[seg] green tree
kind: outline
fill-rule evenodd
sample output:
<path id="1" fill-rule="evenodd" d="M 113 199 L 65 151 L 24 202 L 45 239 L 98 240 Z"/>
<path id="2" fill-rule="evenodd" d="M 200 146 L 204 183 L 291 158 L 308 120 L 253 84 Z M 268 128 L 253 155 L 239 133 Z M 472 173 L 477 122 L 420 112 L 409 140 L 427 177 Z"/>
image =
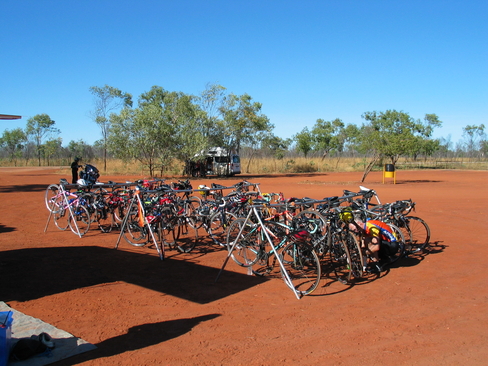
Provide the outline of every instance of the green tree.
<path id="1" fill-rule="evenodd" d="M 108 137 L 110 126 L 110 114 L 118 112 L 122 107 L 132 107 L 132 95 L 128 93 L 124 93 L 119 89 L 106 85 L 103 87 L 94 86 L 89 88 L 90 92 L 94 95 L 94 110 L 89 113 L 92 119 L 100 128 L 102 136 L 103 148 L 104 170 L 106 172 Z"/>
<path id="2" fill-rule="evenodd" d="M 252 146 L 256 146 L 266 135 L 266 133 L 271 132 L 274 126 L 269 121 L 268 117 L 261 113 L 262 104 L 258 102 L 254 102 L 248 94 L 239 95 L 231 94 L 226 97 L 222 106 L 220 107 L 222 130 L 224 134 L 223 139 L 223 146 L 229 150 L 235 150 L 238 154 L 243 143 Z"/>
<path id="3" fill-rule="evenodd" d="M 484 124 L 478 125 L 480 126 L 474 125 L 468 125 L 463 128 L 463 136 L 465 139 L 466 152 L 472 156 L 481 150 L 482 142 L 486 140 L 486 136 L 484 132 L 485 127 Z"/>
<path id="4" fill-rule="evenodd" d="M 5 130 L 0 138 L 0 146 L 5 147 L 9 156 L 11 162 L 13 162 L 16 167 L 17 160 L 21 155 L 24 145 L 27 141 L 27 137 L 24 131 L 20 127 L 12 130 Z"/>
<path id="5" fill-rule="evenodd" d="M 484 156 L 488 155 L 488 142 L 486 139 L 480 142 L 480 152 L 482 156 Z"/>
<path id="6" fill-rule="evenodd" d="M 45 142 L 43 147 L 44 155 L 47 161 L 47 165 L 50 166 L 51 159 L 55 157 L 57 155 L 59 155 L 62 150 L 62 140 L 59 136 L 58 138 L 54 138 L 49 140 Z"/>
<path id="7" fill-rule="evenodd" d="M 295 135 L 294 135 L 293 139 L 296 143 L 296 147 L 297 151 L 301 152 L 305 153 L 304 154 L 306 158 L 308 154 L 313 148 L 314 139 L 312 134 L 309 130 L 307 126 L 306 128 L 301 129 L 303 130 Z"/>
<path id="8" fill-rule="evenodd" d="M 261 144 L 261 148 L 264 150 L 268 150 L 272 152 L 274 157 L 279 160 L 283 159 L 291 144 L 293 139 L 284 139 L 274 135 L 270 134 L 264 138 Z"/>
<path id="9" fill-rule="evenodd" d="M 147 167 L 151 176 L 155 176 L 155 169 L 157 165 L 170 163 L 174 153 L 173 146 L 174 129 L 170 122 L 164 119 L 160 109 L 154 105 L 148 105 L 142 108 L 138 108 L 134 109 L 128 108 L 123 109 L 119 114 L 113 114 L 110 116 L 111 124 L 108 142 L 108 147 L 115 156 L 126 161 L 132 159 L 139 161 L 142 165 Z"/>
<path id="10" fill-rule="evenodd" d="M 60 133 L 60 130 L 54 127 L 55 121 L 50 118 L 48 114 L 39 114 L 32 117 L 27 120 L 26 133 L 27 137 L 32 137 L 35 143 L 37 152 L 39 166 L 41 166 L 41 158 L 44 140 L 51 137 L 52 135 Z"/>
<path id="11" fill-rule="evenodd" d="M 150 174 L 154 176 L 156 166 L 163 168 L 169 166 L 175 158 L 184 161 L 202 151 L 206 145 L 204 119 L 205 115 L 199 106 L 196 97 L 180 92 L 170 92 L 159 86 L 154 86 L 148 91 L 139 96 L 137 109 L 124 108 L 119 115 L 112 114 L 109 141 L 110 150 L 120 157 L 137 159 L 150 170 Z"/>
<path id="12" fill-rule="evenodd" d="M 149 106 L 154 106 L 160 112 L 163 123 L 168 124 L 172 127 L 172 140 L 161 142 L 166 145 L 167 152 L 171 152 L 171 158 L 176 158 L 183 162 L 193 157 L 208 147 L 208 122 L 206 113 L 201 108 L 199 98 L 180 92 L 169 92 L 158 86 L 153 86 L 150 91 L 141 95 L 139 99 L 139 105 L 142 110 Z M 167 166 L 169 162 L 165 160 L 160 166 Z"/>
<path id="13" fill-rule="evenodd" d="M 175 157 L 181 161 L 185 161 L 208 147 L 207 128 L 205 125 L 205 115 L 195 101 L 195 97 L 181 92 L 172 92 L 167 94 L 164 100 L 164 115 L 169 122 L 173 125 L 175 130 L 174 143 Z"/>
<path id="14" fill-rule="evenodd" d="M 414 158 L 416 158 L 419 154 L 424 156 L 425 159 L 441 149 L 441 141 L 438 139 L 418 138 L 418 144 L 417 149 L 414 153 Z"/>
<path id="15" fill-rule="evenodd" d="M 313 145 L 314 150 L 322 152 L 322 160 L 332 151 L 337 151 L 341 152 L 343 150 L 345 139 L 345 125 L 339 118 L 332 121 L 326 121 L 322 119 L 318 119 L 313 127 L 311 132 L 313 139 L 314 147 Z"/>
<path id="16" fill-rule="evenodd" d="M 424 120 L 415 120 L 407 113 L 394 110 L 388 110 L 384 112 L 365 112 L 362 117 L 368 122 L 362 126 L 359 141 L 359 150 L 371 156 L 371 159 L 365 168 L 362 180 L 363 181 L 372 169 L 375 163 L 380 159 L 387 158 L 394 166 L 401 155 L 411 156 L 418 152 L 419 148 L 419 141 L 430 137 L 434 129 L 442 124 L 435 114 L 426 114 Z"/>
<path id="17" fill-rule="evenodd" d="M 199 118 L 201 121 L 201 128 L 206 139 L 207 145 L 201 150 L 205 150 L 210 147 L 215 146 L 225 146 L 225 136 L 226 134 L 224 128 L 225 126 L 221 118 L 222 116 L 220 112 L 225 103 L 226 97 L 226 88 L 217 84 L 207 84 L 206 88 L 200 95 L 196 101 L 200 108 L 201 117 Z"/>
<path id="18" fill-rule="evenodd" d="M 344 151 L 350 151 L 355 152 L 357 147 L 359 138 L 360 138 L 361 134 L 360 128 L 357 125 L 353 124 L 347 124 L 343 131 L 344 145 Z"/>
<path id="19" fill-rule="evenodd" d="M 85 142 L 85 141 L 81 139 L 77 141 L 72 140 L 68 143 L 67 150 L 68 150 L 70 159 L 77 157 L 81 158 L 85 161 L 94 158 L 93 149 L 90 145 Z M 102 149 L 106 146 L 103 140 L 100 140 L 100 145 Z"/>

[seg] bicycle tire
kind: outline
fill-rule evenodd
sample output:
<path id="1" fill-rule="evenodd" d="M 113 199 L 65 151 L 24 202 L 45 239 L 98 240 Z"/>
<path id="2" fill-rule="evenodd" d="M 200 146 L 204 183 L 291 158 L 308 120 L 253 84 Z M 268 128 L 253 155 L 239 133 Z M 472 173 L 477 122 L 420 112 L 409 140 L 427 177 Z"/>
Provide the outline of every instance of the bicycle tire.
<path id="1" fill-rule="evenodd" d="M 260 276 L 268 275 L 272 271 L 276 264 L 277 257 L 276 252 L 277 252 L 286 245 L 287 235 L 290 231 L 290 227 L 281 222 L 275 221 L 262 221 L 265 231 L 257 223 L 259 232 L 258 241 L 260 250 L 258 254 L 258 260 L 252 270 L 253 274 Z M 270 262 L 272 258 L 272 262 Z"/>
<path id="2" fill-rule="evenodd" d="M 60 208 L 53 212 L 53 215 L 55 226 L 59 229 L 63 231 L 68 229 L 69 225 L 68 220 L 70 215 L 69 210 L 61 207 Z"/>
<path id="3" fill-rule="evenodd" d="M 226 244 L 229 251 L 231 251 L 231 257 L 237 265 L 244 267 L 251 267 L 258 261 L 260 250 L 259 239 L 258 224 L 254 224 L 248 221 L 244 227 L 245 219 L 241 218 L 233 221 L 230 225 L 227 234 Z"/>
<path id="4" fill-rule="evenodd" d="M 68 223 L 70 228 L 73 233 L 82 236 L 86 234 L 89 230 L 91 221 L 90 214 L 85 206 L 80 205 L 72 207 L 72 214 L 74 215 L 69 215 L 68 219 Z"/>
<path id="5" fill-rule="evenodd" d="M 290 232 L 290 227 L 283 223 L 278 221 L 263 221 L 264 229 L 259 228 L 259 235 L 258 237 L 260 250 L 258 254 L 258 260 L 252 271 L 256 276 L 264 276 L 270 273 L 276 264 L 276 252 L 279 252 L 287 243 L 288 238 L 287 236 Z M 272 262 L 270 262 L 272 258 Z"/>
<path id="6" fill-rule="evenodd" d="M 214 243 L 222 247 L 226 247 L 227 241 L 227 230 L 229 226 L 237 217 L 229 212 L 225 212 L 222 217 L 222 212 L 216 212 L 210 217 L 209 222 L 208 231 L 211 238 Z M 225 217 L 225 219 L 222 218 Z"/>
<path id="7" fill-rule="evenodd" d="M 358 240 L 355 235 L 348 231 L 344 231 L 343 234 L 343 239 L 347 246 L 349 253 L 351 264 L 352 276 L 357 279 L 362 278 L 363 274 L 364 267 L 363 254 Z"/>
<path id="8" fill-rule="evenodd" d="M 303 296 L 311 294 L 318 286 L 321 279 L 321 268 L 320 261 L 312 246 L 304 241 L 290 241 L 279 254 L 281 260 L 284 268 L 281 268 L 281 274 L 286 284 L 293 287 L 293 288 L 299 295 Z M 291 281 L 291 285 L 287 283 L 287 280 L 284 270 Z"/>
<path id="9" fill-rule="evenodd" d="M 386 261 L 383 257 L 381 261 L 382 263 L 383 261 L 382 266 L 386 265 L 390 265 L 394 263 L 400 259 L 400 258 L 404 257 L 406 253 L 405 250 L 405 238 L 401 229 L 396 226 L 397 225 L 392 224 L 388 224 L 388 225 L 391 229 L 395 237 L 398 244 L 398 249 L 395 254 L 389 256 L 389 257 Z"/>
<path id="10" fill-rule="evenodd" d="M 391 220 L 385 220 L 385 223 L 390 224 L 392 224 L 398 227 L 402 233 L 405 241 L 405 250 L 406 252 L 410 252 L 410 247 L 412 240 L 412 234 L 408 225 L 407 221 L 404 216 Z"/>
<path id="11" fill-rule="evenodd" d="M 173 248 L 176 244 L 177 239 L 179 235 L 179 227 L 177 224 L 178 219 L 174 210 L 170 207 L 165 207 L 160 210 L 161 221 L 160 226 L 161 224 L 161 239 L 163 245 L 167 245 L 169 248 Z"/>
<path id="12" fill-rule="evenodd" d="M 146 245 L 150 239 L 148 233 L 149 235 L 146 225 L 141 226 L 139 221 L 138 214 L 138 209 L 134 206 L 131 211 L 126 213 L 127 217 L 127 220 L 123 229 L 123 236 L 126 241 L 130 244 L 137 247 L 141 247 Z"/>
<path id="13" fill-rule="evenodd" d="M 111 232 L 114 224 L 114 216 L 112 212 L 110 212 L 109 208 L 105 206 L 101 206 L 103 207 L 97 207 L 96 216 L 96 220 L 99 228 L 103 233 L 107 233 Z"/>
<path id="14" fill-rule="evenodd" d="M 408 244 L 410 247 L 407 254 L 411 254 L 419 252 L 424 251 L 429 244 L 431 232 L 430 233 L 430 228 L 426 222 L 422 219 L 418 217 L 412 216 L 407 216 L 405 217 L 410 233 L 410 241 Z"/>
<path id="15" fill-rule="evenodd" d="M 331 233 L 329 240 L 329 248 L 328 255 L 331 266 L 335 276 L 338 281 L 344 284 L 348 284 L 351 282 L 352 274 L 352 270 L 350 254 L 347 245 L 339 234 L 335 233 Z"/>
<path id="16" fill-rule="evenodd" d="M 128 193 L 124 192 L 117 191 L 113 193 L 117 193 L 115 197 L 117 197 L 115 199 L 112 197 L 113 202 L 112 202 L 111 206 L 115 208 L 113 210 L 114 212 L 114 217 L 116 221 L 117 222 L 121 223 L 124 219 L 124 218 L 127 213 L 129 206 L 130 206 L 131 198 Z"/>
<path id="17" fill-rule="evenodd" d="M 193 206 L 196 210 L 202 203 L 202 199 L 200 197 L 196 196 L 189 196 L 187 199 L 187 200 L 192 202 L 193 204 Z"/>
<path id="18" fill-rule="evenodd" d="M 184 204 L 185 216 L 190 219 L 188 222 L 192 227 L 198 229 L 201 225 L 196 222 L 197 218 L 197 212 L 198 208 L 201 204 L 201 200 L 197 197 L 193 196 L 186 200 Z"/>
<path id="19" fill-rule="evenodd" d="M 148 242 L 148 238 L 149 236 L 147 232 L 147 228 L 144 226 L 141 227 L 137 221 L 128 221 L 126 225 L 126 229 L 123 234 L 124 239 L 130 244 L 134 246 L 140 247 L 145 246 Z"/>
<path id="20" fill-rule="evenodd" d="M 182 218 L 178 224 L 179 228 L 179 233 L 178 238 L 176 244 L 177 250 L 183 253 L 188 253 L 192 251 L 195 247 L 198 241 L 199 236 L 198 235 L 198 231 L 195 227 L 190 224 L 191 219 L 187 218 Z"/>
<path id="21" fill-rule="evenodd" d="M 318 228 L 314 231 L 315 227 L 311 226 L 309 227 L 309 231 L 311 234 L 312 244 L 319 257 L 323 257 L 326 253 L 327 249 L 327 233 L 329 225 L 327 219 L 324 215 L 319 212 L 315 210 L 305 210 L 297 213 L 296 218 L 304 217 L 308 219 L 315 220 L 316 223 L 318 223 Z"/>
<path id="22" fill-rule="evenodd" d="M 56 203 L 56 198 L 57 198 L 59 194 L 60 188 L 57 184 L 51 184 L 46 188 L 45 195 L 45 202 L 47 209 L 51 212 L 53 212 L 59 209 L 59 208 Z"/>
<path id="23" fill-rule="evenodd" d="M 123 220 L 126 214 L 127 208 L 127 204 L 122 202 L 118 204 L 117 204 L 115 208 L 113 209 L 115 221 L 119 223 L 121 223 Z"/>
<path id="24" fill-rule="evenodd" d="M 97 220 L 97 207 L 95 206 L 95 202 L 96 196 L 91 192 L 84 192 L 79 194 L 80 205 L 83 205 L 86 209 L 89 215 L 90 223 L 96 222 Z"/>

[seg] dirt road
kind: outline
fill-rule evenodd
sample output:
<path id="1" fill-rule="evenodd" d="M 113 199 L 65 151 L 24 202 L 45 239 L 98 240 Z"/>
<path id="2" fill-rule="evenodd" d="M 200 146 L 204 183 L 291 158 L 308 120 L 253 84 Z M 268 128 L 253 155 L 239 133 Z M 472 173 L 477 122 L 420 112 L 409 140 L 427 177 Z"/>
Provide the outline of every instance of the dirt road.
<path id="1" fill-rule="evenodd" d="M 40 319 L 97 345 L 97 349 L 59 362 L 55 365 L 355 365 L 486 365 L 488 358 L 488 291 L 487 287 L 488 249 L 484 233 L 488 220 L 488 171 L 397 171 L 397 185 L 388 180 L 383 185 L 381 173 L 371 173 L 363 185 L 376 190 L 383 202 L 412 198 L 417 204 L 416 215 L 426 220 L 432 231 L 430 250 L 425 255 L 403 260 L 379 277 L 348 286 L 325 279 L 313 294 L 298 300 L 279 278 L 259 278 L 247 275 L 246 270 L 229 261 L 219 280 L 214 282 L 227 253 L 204 244 L 188 255 L 170 251 L 162 262 L 153 248 L 132 247 L 122 239 L 118 250 L 114 249 L 119 233 L 104 234 L 94 229 L 80 239 L 69 231 L 60 231 L 51 222 L 45 233 L 48 213 L 43 200 L 46 186 L 69 176 L 69 170 L 64 176 L 48 170 L 0 168 L 0 274 L 1 278 L 0 299 L 15 309 Z M 194 187 L 201 183 L 233 184 L 244 178 L 259 183 L 262 192 L 284 192 L 285 196 L 321 198 L 341 194 L 343 189 L 358 190 L 361 173 L 332 173 L 326 174 L 239 177 L 222 182 L 216 180 L 192 181 Z M 101 181 L 124 181 L 142 177 L 101 176 Z"/>

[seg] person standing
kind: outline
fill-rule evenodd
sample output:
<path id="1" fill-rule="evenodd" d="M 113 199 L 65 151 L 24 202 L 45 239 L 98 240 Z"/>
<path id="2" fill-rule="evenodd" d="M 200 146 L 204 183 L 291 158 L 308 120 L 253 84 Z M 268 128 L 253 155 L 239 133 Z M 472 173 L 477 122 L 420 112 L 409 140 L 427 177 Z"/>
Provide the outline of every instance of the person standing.
<path id="1" fill-rule="evenodd" d="M 78 169 L 82 167 L 83 166 L 79 165 L 79 161 L 82 159 L 78 157 L 75 157 L 74 161 L 71 163 L 72 177 L 72 183 L 75 184 L 78 180 Z"/>

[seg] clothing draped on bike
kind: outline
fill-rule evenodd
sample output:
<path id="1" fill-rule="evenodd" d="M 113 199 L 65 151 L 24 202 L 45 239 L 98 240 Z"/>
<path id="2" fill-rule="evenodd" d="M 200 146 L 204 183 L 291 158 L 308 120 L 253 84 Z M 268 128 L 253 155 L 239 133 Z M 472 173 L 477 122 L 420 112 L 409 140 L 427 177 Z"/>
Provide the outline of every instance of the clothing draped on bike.
<path id="1" fill-rule="evenodd" d="M 390 241 L 397 241 L 390 227 L 385 223 L 381 221 L 377 220 L 369 220 L 364 223 L 364 230 L 367 235 L 380 238 L 381 240 Z"/>
<path id="2" fill-rule="evenodd" d="M 376 237 L 380 239 L 380 249 L 379 253 L 380 257 L 388 257 L 393 255 L 399 250 L 399 245 L 396 238 L 388 224 L 378 220 L 369 220 L 364 223 L 364 229 L 366 234 L 372 237 Z"/>

